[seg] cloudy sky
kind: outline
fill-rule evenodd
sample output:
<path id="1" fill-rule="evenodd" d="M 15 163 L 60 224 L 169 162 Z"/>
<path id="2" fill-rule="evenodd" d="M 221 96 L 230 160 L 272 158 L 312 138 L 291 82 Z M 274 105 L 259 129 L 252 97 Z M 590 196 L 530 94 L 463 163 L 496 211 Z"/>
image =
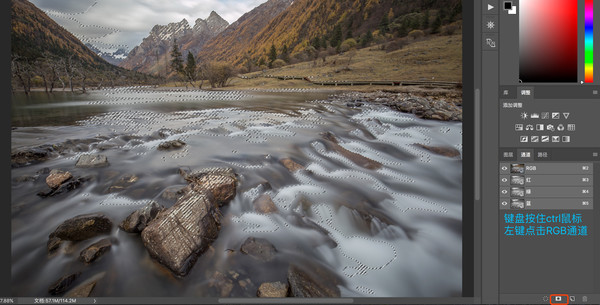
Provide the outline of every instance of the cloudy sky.
<path id="1" fill-rule="evenodd" d="M 173 22 L 178 22 L 185 18 L 193 26 L 197 18 L 206 19 L 213 10 L 230 23 L 234 22 L 242 15 L 267 0 L 29 0 L 36 6 L 46 12 L 49 16 L 84 42 L 89 42 L 103 51 L 120 48 L 124 48 L 128 51 L 140 44 L 143 38 L 147 36 L 152 27 L 157 24 L 167 24 Z"/>

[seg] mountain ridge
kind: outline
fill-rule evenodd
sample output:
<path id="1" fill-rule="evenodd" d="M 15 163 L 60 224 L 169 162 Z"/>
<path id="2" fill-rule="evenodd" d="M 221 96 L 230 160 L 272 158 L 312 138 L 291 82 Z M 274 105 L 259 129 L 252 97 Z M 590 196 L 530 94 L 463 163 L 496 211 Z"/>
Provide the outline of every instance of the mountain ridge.
<path id="1" fill-rule="evenodd" d="M 148 36 L 144 38 L 141 44 L 133 48 L 119 66 L 132 70 L 154 74 L 163 74 L 168 73 L 168 55 L 174 40 L 176 39 L 182 53 L 186 55 L 188 51 L 196 54 L 208 40 L 224 30 L 230 24 L 213 10 L 206 19 L 198 18 L 195 22 L 193 28 L 185 18 L 178 22 L 173 22 L 166 25 L 155 25 L 150 31 Z"/>

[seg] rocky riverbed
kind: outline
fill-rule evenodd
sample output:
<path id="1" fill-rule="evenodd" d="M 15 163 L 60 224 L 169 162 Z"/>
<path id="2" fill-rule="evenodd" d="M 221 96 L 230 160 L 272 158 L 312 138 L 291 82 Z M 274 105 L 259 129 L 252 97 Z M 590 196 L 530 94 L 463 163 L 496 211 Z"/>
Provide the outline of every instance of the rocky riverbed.
<path id="1" fill-rule="evenodd" d="M 139 91 L 109 91 L 49 106 L 53 108 L 76 107 L 85 113 L 90 106 L 106 107 L 70 124 L 55 126 L 18 126 L 13 129 L 12 178 L 12 278 L 16 296 L 168 296 L 229 297 L 448 296 L 461 292 L 461 121 L 424 120 L 415 115 L 399 112 L 384 104 L 410 97 L 383 93 L 354 93 L 336 97 L 277 94 L 232 98 L 232 92 L 208 96 L 202 92 L 161 93 Z"/>

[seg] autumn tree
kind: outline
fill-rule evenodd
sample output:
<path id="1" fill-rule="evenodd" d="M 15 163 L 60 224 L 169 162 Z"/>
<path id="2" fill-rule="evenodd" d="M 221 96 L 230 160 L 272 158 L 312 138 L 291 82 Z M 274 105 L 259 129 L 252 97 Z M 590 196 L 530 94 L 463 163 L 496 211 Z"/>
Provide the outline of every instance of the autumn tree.
<path id="1" fill-rule="evenodd" d="M 232 65 L 224 62 L 209 62 L 203 65 L 203 74 L 213 88 L 226 86 L 230 78 L 234 76 L 235 71 Z"/>

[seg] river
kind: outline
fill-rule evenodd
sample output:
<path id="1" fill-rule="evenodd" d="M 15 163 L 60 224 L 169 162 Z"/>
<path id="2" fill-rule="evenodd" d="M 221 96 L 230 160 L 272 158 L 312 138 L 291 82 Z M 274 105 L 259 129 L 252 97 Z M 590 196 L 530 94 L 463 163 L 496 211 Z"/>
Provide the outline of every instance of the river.
<path id="1" fill-rule="evenodd" d="M 226 273 L 232 271 L 251 281 L 250 290 L 234 288 L 230 296 L 256 296 L 256 286 L 265 281 L 285 281 L 288 263 L 314 262 L 327 267 L 341 279 L 340 294 L 350 297 L 383 297 L 460 296 L 462 288 L 462 159 L 436 155 L 413 144 L 462 148 L 462 123 L 425 120 L 378 105 L 365 104 L 357 108 L 327 98 L 331 92 L 283 90 L 274 92 L 161 90 L 148 88 L 123 88 L 92 91 L 85 94 L 32 92 L 30 96 L 14 94 L 12 101 L 12 151 L 48 144 L 60 145 L 66 148 L 60 156 L 41 163 L 11 169 L 12 288 L 14 296 L 46 296 L 51 283 L 67 273 L 81 272 L 80 281 L 96 276 L 100 278 L 91 296 L 220 296 L 211 281 L 215 271 Z M 162 193 L 187 184 L 178 172 L 179 168 L 200 169 L 210 167 L 232 167 L 239 177 L 237 196 L 223 209 L 222 229 L 211 250 L 200 257 L 188 275 L 182 278 L 176 277 L 150 258 L 138 235 L 123 232 L 116 226 L 130 213 L 153 200 L 167 207 L 175 203 Z M 107 215 L 114 223 L 111 235 L 113 247 L 98 260 L 87 265 L 77 259 L 80 251 L 98 238 L 69 245 L 50 255 L 46 249 L 49 234 L 66 219 L 82 214 L 97 212 Z M 40 198 L 36 193 L 47 189 L 44 174 L 36 175 L 42 168 L 67 170 L 75 175 L 91 178 L 78 189 L 48 198 Z M 259 262 L 239 253 L 240 245 L 249 237 L 266 238 L 278 250 L 273 262 Z M 327 132 L 334 134 L 343 148 L 384 164 L 380 169 L 372 170 L 360 167 L 324 144 L 322 135 Z M 100 152 L 108 157 L 110 167 L 89 169 L 75 168 L 79 155 Z M 263 215 L 255 211 L 251 202 L 265 192 L 271 196 L 279 212 Z M 160 142 L 177 139 L 188 143 L 181 150 L 157 151 Z M 289 172 L 278 160 L 288 157 L 305 166 L 305 170 Z M 110 188 L 125 175 L 136 175 L 137 181 L 123 188 Z"/>

